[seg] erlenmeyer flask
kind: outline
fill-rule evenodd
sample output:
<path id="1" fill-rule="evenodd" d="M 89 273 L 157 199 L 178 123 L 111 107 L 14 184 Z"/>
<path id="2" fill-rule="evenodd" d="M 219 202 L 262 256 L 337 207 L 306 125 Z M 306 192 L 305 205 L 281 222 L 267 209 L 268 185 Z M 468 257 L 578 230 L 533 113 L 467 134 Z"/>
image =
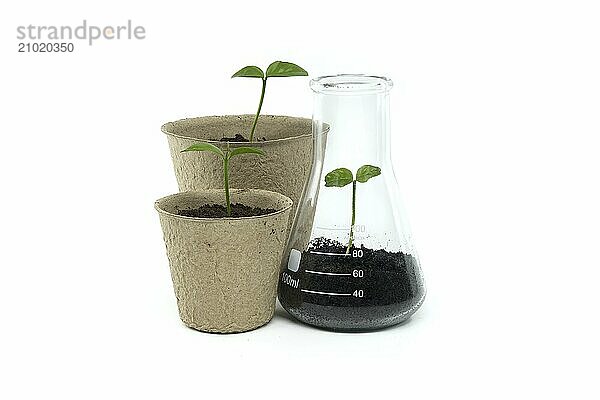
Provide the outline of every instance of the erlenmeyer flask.
<path id="1" fill-rule="evenodd" d="M 335 330 L 364 330 L 381 328 L 405 321 L 420 307 L 425 295 L 424 283 L 416 252 L 412 244 L 408 224 L 400 198 L 391 162 L 388 105 L 389 91 L 393 84 L 388 78 L 360 75 L 323 76 L 310 82 L 314 94 L 313 134 L 314 156 L 312 170 L 299 205 L 282 265 L 279 287 L 279 299 L 284 308 L 297 319 L 308 324 Z"/>

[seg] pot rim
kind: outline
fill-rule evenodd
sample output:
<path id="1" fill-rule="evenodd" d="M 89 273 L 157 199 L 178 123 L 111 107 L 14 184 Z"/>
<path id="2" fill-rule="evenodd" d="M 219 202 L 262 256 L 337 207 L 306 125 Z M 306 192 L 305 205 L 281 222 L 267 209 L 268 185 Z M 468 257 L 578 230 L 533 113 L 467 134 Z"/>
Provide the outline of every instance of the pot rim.
<path id="1" fill-rule="evenodd" d="M 254 114 L 229 114 L 225 115 L 213 115 L 194 117 L 185 118 L 165 123 L 161 126 L 161 130 L 164 134 L 183 139 L 202 141 L 213 144 L 223 144 L 228 143 L 235 146 L 247 146 L 251 144 L 254 146 L 261 146 L 270 143 L 278 143 L 293 140 L 312 137 L 312 127 L 310 133 L 282 138 L 262 141 L 246 142 L 224 142 L 217 140 L 196 138 L 188 135 L 176 134 L 167 130 L 167 126 L 170 124 L 193 119 L 217 118 L 228 117 L 243 117 L 245 116 L 254 117 Z M 282 115 L 261 114 L 261 117 L 271 117 L 276 119 L 285 118 L 303 119 L 311 122 L 311 118 Z M 324 132 L 328 131 L 330 127 L 326 127 Z"/>
<path id="2" fill-rule="evenodd" d="M 162 197 L 155 201 L 154 206 L 155 210 L 160 214 L 166 215 L 172 218 L 205 223 L 218 223 L 228 221 L 237 221 L 252 220 L 264 218 L 269 218 L 284 213 L 292 208 L 293 202 L 290 198 L 280 193 L 261 189 L 230 189 L 230 193 L 234 194 L 246 192 L 253 192 L 265 195 L 278 197 L 285 200 L 286 204 L 284 207 L 271 213 L 261 215 L 244 217 L 222 217 L 218 218 L 200 217 L 192 217 L 175 214 L 165 210 L 160 207 L 159 203 L 169 199 L 192 193 L 210 193 L 223 192 L 225 189 L 206 189 L 204 190 L 186 191 L 172 194 Z"/>

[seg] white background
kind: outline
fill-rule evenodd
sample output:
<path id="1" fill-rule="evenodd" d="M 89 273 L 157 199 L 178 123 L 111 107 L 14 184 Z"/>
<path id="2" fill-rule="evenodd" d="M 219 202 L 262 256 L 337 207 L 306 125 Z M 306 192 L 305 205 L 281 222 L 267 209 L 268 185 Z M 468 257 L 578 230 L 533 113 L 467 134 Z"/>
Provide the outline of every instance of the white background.
<path id="1" fill-rule="evenodd" d="M 598 315 L 600 196 L 600 10 L 597 1 L 436 1 L 202 2 L 105 1 L 39 1 L 2 2 L 0 16 L 1 175 L 0 318 L 0 397 L 6 399 L 229 398 L 261 393 L 259 398 L 416 398 L 504 399 L 511 398 L 598 398 Z M 158 128 L 165 122 L 189 116 L 254 112 L 259 91 L 258 81 L 228 78 L 239 67 L 249 64 L 265 66 L 278 58 L 303 65 L 312 76 L 353 72 L 385 75 L 393 78 L 392 113 L 394 166 L 401 185 L 428 286 L 427 302 L 407 325 L 367 334 L 331 333 L 296 324 L 281 312 L 263 329 L 240 335 L 210 335 L 187 329 L 179 322 L 154 200 L 177 190 L 166 141 Z M 146 28 L 147 38 L 141 41 L 100 41 L 90 47 L 79 41 L 73 54 L 17 54 L 17 25 L 79 25 L 84 18 L 95 25 L 119 25 L 130 19 Z M 264 113 L 311 116 L 312 100 L 306 77 L 271 82 L 264 105 Z"/>

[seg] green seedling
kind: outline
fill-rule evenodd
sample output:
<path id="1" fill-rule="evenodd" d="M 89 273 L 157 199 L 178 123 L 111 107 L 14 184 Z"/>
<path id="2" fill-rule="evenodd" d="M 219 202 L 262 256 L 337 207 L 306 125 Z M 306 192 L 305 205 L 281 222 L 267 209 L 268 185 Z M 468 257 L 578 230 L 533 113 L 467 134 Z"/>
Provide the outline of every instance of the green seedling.
<path id="1" fill-rule="evenodd" d="M 247 66 L 241 69 L 232 75 L 232 78 L 238 77 L 255 78 L 260 78 L 262 81 L 262 88 L 257 112 L 254 119 L 249 138 L 252 143 L 258 119 L 262 107 L 265 94 L 267 79 L 270 77 L 281 77 L 306 76 L 309 74 L 304 69 L 297 65 L 289 62 L 275 61 L 269 65 L 265 74 L 262 69 L 256 66 Z"/>
<path id="2" fill-rule="evenodd" d="M 346 254 L 349 254 L 353 244 L 354 234 L 354 229 L 356 214 L 356 186 L 357 182 L 364 183 L 368 181 L 368 180 L 381 174 L 381 169 L 378 167 L 370 165 L 363 165 L 356 171 L 356 180 L 351 171 L 346 168 L 338 168 L 328 173 L 325 177 L 325 187 L 343 187 L 351 183 L 353 188 L 352 195 L 352 211 L 351 222 L 348 246 L 347 244 Z"/>
<path id="3" fill-rule="evenodd" d="M 181 151 L 183 152 L 196 151 L 208 151 L 218 155 L 222 158 L 223 166 L 223 175 L 227 215 L 230 216 L 231 214 L 230 192 L 229 185 L 229 165 L 231 158 L 237 155 L 250 153 L 253 154 L 264 155 L 265 153 L 260 149 L 253 147 L 237 147 L 233 149 L 229 149 L 229 142 L 225 151 L 224 151 L 218 147 L 208 143 L 202 142 L 193 145 Z"/>

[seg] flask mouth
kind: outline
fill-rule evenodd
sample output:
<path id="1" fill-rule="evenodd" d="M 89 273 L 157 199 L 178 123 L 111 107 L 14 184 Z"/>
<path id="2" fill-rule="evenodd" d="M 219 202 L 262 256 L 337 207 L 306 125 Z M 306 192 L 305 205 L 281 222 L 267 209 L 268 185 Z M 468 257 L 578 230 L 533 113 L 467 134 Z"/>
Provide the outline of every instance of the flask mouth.
<path id="1" fill-rule="evenodd" d="M 382 93 L 388 92 L 392 88 L 393 83 L 389 78 L 378 76 L 374 76 L 359 74 L 338 74 L 340 75 L 321 76 L 310 81 L 310 88 L 316 93 L 342 95 L 358 95 Z"/>

